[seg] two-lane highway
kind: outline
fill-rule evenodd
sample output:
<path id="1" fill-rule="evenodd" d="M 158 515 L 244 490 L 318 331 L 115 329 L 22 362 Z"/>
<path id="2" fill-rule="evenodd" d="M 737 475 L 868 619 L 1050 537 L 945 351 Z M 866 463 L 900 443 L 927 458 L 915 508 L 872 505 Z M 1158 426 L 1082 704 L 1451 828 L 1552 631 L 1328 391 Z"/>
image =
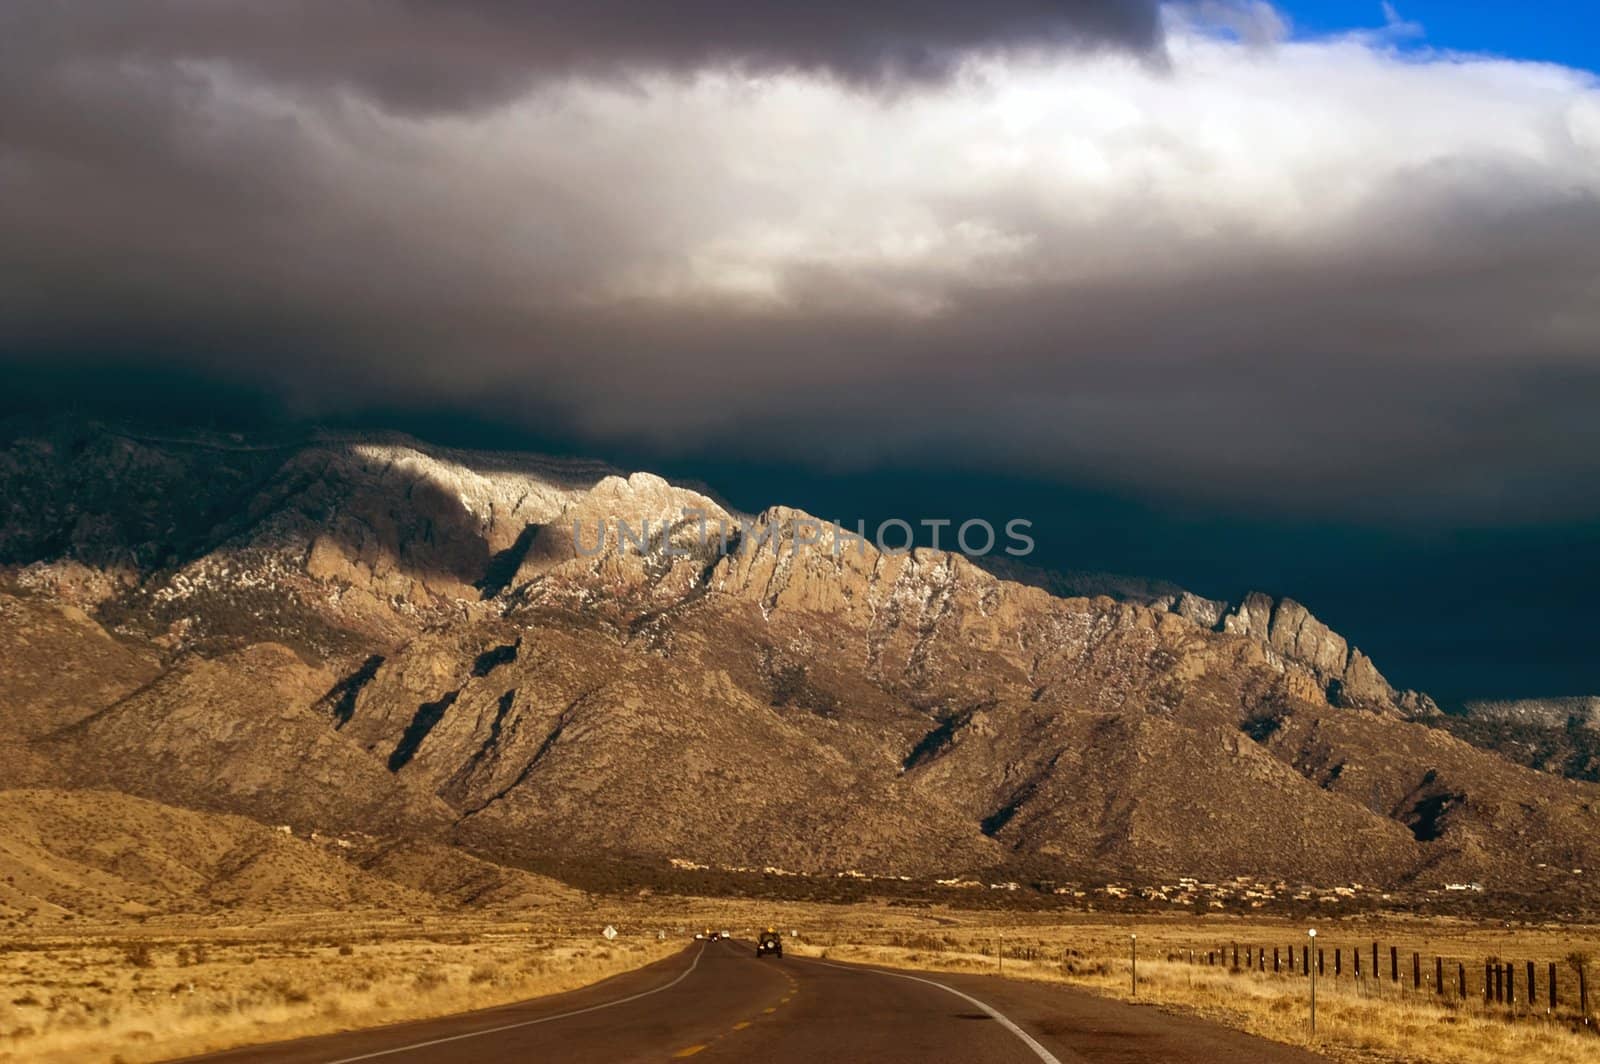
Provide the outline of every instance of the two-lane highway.
<path id="1" fill-rule="evenodd" d="M 873 1064 L 1040 1064 L 1092 1063 L 1207 1064 L 1224 1058 L 1272 1064 L 1310 1064 L 1324 1058 L 1198 1021 L 1054 986 L 979 976 L 893 971 L 801 957 L 757 958 L 751 945 L 726 942 L 696 944 L 670 959 L 578 991 L 489 1010 L 370 1030 L 239 1049 L 195 1059 L 233 1064 L 350 1064 L 366 1060 L 413 1064 L 474 1064 L 481 1061 L 528 1060 L 542 1064 L 690 1060 L 700 1063 L 739 1061 L 805 1064 L 818 1060 L 869 1061 Z"/>

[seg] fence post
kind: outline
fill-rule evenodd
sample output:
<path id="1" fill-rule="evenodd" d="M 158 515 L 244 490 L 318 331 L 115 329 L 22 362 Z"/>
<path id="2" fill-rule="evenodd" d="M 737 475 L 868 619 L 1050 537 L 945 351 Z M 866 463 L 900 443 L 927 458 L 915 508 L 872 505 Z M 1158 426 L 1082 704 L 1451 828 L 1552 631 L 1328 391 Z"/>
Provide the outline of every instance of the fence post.
<path id="1" fill-rule="evenodd" d="M 1493 967 L 1492 962 L 1486 960 L 1484 970 L 1485 974 L 1484 995 L 1486 1004 L 1493 1002 Z"/>
<path id="2" fill-rule="evenodd" d="M 1391 944 L 1390 951 L 1391 982 L 1399 982 L 1398 965 L 1398 947 Z"/>
<path id="3" fill-rule="evenodd" d="M 1435 976 L 1435 990 L 1436 994 L 1441 995 L 1445 994 L 1444 980 L 1444 972 L 1442 958 L 1436 955 Z"/>
<path id="4" fill-rule="evenodd" d="M 1308 958 L 1306 966 L 1310 981 L 1310 1026 L 1312 1039 L 1315 1040 L 1316 1030 L 1316 983 L 1318 971 L 1311 969 Z M 1314 928 L 1308 930 L 1308 937 L 1314 943 L 1318 932 Z M 1318 951 L 1319 963 L 1322 951 L 1319 947 Z"/>
<path id="5" fill-rule="evenodd" d="M 1371 947 L 1372 977 L 1375 979 L 1380 978 L 1381 974 L 1379 963 L 1379 945 L 1377 941 L 1373 941 Z"/>
<path id="6" fill-rule="evenodd" d="M 1336 946 L 1335 951 L 1335 963 L 1334 968 L 1336 977 L 1342 974 L 1342 949 Z"/>
<path id="7" fill-rule="evenodd" d="M 1580 1013 L 1587 1026 L 1589 1014 L 1586 979 L 1586 966 L 1579 964 L 1577 969 L 1579 988 L 1579 1001 Z"/>
<path id="8" fill-rule="evenodd" d="M 1311 971 L 1310 946 L 1302 946 L 1302 975 L 1309 975 Z"/>
<path id="9" fill-rule="evenodd" d="M 1421 976 L 1420 957 L 1418 953 L 1413 951 L 1413 991 L 1420 990 L 1421 984 Z"/>
<path id="10" fill-rule="evenodd" d="M 1552 961 L 1548 967 L 1548 1010 L 1553 1013 L 1557 1007 L 1558 1001 L 1557 977 L 1558 967 L 1556 962 Z"/>
<path id="11" fill-rule="evenodd" d="M 1531 1010 L 1537 1004 L 1536 981 L 1535 977 L 1536 971 L 1534 962 L 1528 960 L 1526 967 L 1527 990 L 1526 995 L 1527 1002 Z"/>
<path id="12" fill-rule="evenodd" d="M 1353 972 L 1355 977 L 1359 978 L 1362 974 L 1361 969 L 1361 952 L 1359 948 L 1352 948 L 1353 966 Z"/>
<path id="13" fill-rule="evenodd" d="M 1514 1006 L 1516 998 L 1515 993 L 1515 985 L 1516 975 L 1515 964 L 1511 962 L 1505 963 L 1506 973 L 1506 1004 Z"/>
<path id="14" fill-rule="evenodd" d="M 1467 986 L 1464 962 L 1458 962 L 1458 974 L 1459 996 L 1462 1001 L 1466 1000 L 1467 996 Z"/>

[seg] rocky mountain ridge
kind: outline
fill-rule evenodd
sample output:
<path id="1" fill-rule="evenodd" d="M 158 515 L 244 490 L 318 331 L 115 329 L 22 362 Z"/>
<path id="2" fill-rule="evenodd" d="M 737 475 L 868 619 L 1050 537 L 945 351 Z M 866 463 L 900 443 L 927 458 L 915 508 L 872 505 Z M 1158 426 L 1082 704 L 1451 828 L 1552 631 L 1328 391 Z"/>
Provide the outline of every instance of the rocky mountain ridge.
<path id="1" fill-rule="evenodd" d="M 664 868 L 673 857 L 722 865 L 941 877 L 996 868 L 1072 877 L 1262 876 L 1426 890 L 1465 880 L 1524 897 L 1587 897 L 1582 868 L 1600 863 L 1600 788 L 1531 771 L 1406 718 L 1432 709 L 1421 697 L 1394 692 L 1367 658 L 1296 603 L 1253 595 L 1232 606 L 1177 593 L 1147 602 L 1057 595 L 992 575 L 958 554 L 827 549 L 793 534 L 808 515 L 780 507 L 743 519 L 704 493 L 586 463 L 447 451 L 397 439 L 313 437 L 296 442 L 138 436 L 82 424 L 17 434 L 1 456 L 0 607 L 7 658 L 4 787 L 104 787 L 187 808 L 453 847 L 524 867 L 620 858 Z M 593 535 L 625 522 L 636 537 Z M 701 520 L 733 533 L 704 537 Z"/>
<path id="2" fill-rule="evenodd" d="M 1559 698 L 1469 701 L 1462 706 L 1463 715 L 1480 720 L 1493 720 L 1563 728 L 1571 725 L 1592 730 L 1600 729 L 1600 696 L 1559 697 Z"/>
<path id="3" fill-rule="evenodd" d="M 1143 580 L 1098 573 L 1056 573 L 1001 564 L 985 566 L 1000 575 L 1042 587 L 1058 595 L 1091 597 L 1102 595 L 1176 614 L 1207 630 L 1245 636 L 1259 642 L 1287 666 L 1297 666 L 1332 704 L 1397 712 L 1416 720 L 1440 713 L 1438 703 L 1422 692 L 1395 689 L 1366 654 L 1292 598 L 1277 598 L 1253 590 L 1235 602 L 1204 597 L 1164 581 Z"/>

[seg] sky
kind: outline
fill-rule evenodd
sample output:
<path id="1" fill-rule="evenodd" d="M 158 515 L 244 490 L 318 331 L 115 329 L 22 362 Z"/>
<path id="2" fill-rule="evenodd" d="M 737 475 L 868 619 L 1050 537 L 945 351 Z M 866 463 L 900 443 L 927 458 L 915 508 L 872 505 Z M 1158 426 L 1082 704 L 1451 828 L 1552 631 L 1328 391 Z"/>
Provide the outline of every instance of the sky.
<path id="1" fill-rule="evenodd" d="M 511 6 L 490 0 L 228 0 L 15 0 L 0 9 L 0 344 L 11 406 L 36 412 L 119 403 L 149 417 L 291 419 L 403 427 L 441 440 L 537 446 L 703 480 L 746 509 L 780 501 L 837 517 L 991 516 L 1034 520 L 1042 565 L 1158 576 L 1222 598 L 1254 588 L 1297 597 L 1373 655 L 1395 682 L 1452 697 L 1600 693 L 1592 614 L 1600 579 L 1600 101 L 1595 38 L 1579 5 L 1377 4 L 1114 0 L 858 0 L 797 5 L 770 0 L 544 0 Z"/>
<path id="2" fill-rule="evenodd" d="M 1395 0 L 1394 19 L 1414 24 L 1417 29 L 1412 39 L 1422 46 L 1461 52 L 1485 53 L 1566 65 L 1594 71 L 1600 70 L 1600 27 L 1593 5 L 1585 0 L 1545 0 L 1522 8 L 1481 0 Z M 1353 27 L 1386 21 L 1381 5 L 1362 0 L 1319 0 L 1282 5 L 1298 32 L 1309 34 L 1340 33 Z"/>

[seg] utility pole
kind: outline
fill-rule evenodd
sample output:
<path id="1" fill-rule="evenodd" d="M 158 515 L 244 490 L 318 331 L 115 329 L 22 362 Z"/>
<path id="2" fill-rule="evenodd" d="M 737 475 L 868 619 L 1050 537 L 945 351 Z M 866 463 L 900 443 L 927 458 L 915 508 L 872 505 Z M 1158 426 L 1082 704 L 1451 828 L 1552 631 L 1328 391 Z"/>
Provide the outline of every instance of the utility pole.
<path id="1" fill-rule="evenodd" d="M 1311 966 L 1309 974 L 1310 978 L 1310 1027 L 1312 1039 L 1314 1040 L 1316 1031 L 1316 966 Z M 1308 935 L 1311 944 L 1314 948 L 1317 933 L 1315 928 L 1308 930 Z"/>
<path id="2" fill-rule="evenodd" d="M 1137 997 L 1137 937 L 1136 933 L 1130 933 L 1131 981 L 1131 996 Z"/>

